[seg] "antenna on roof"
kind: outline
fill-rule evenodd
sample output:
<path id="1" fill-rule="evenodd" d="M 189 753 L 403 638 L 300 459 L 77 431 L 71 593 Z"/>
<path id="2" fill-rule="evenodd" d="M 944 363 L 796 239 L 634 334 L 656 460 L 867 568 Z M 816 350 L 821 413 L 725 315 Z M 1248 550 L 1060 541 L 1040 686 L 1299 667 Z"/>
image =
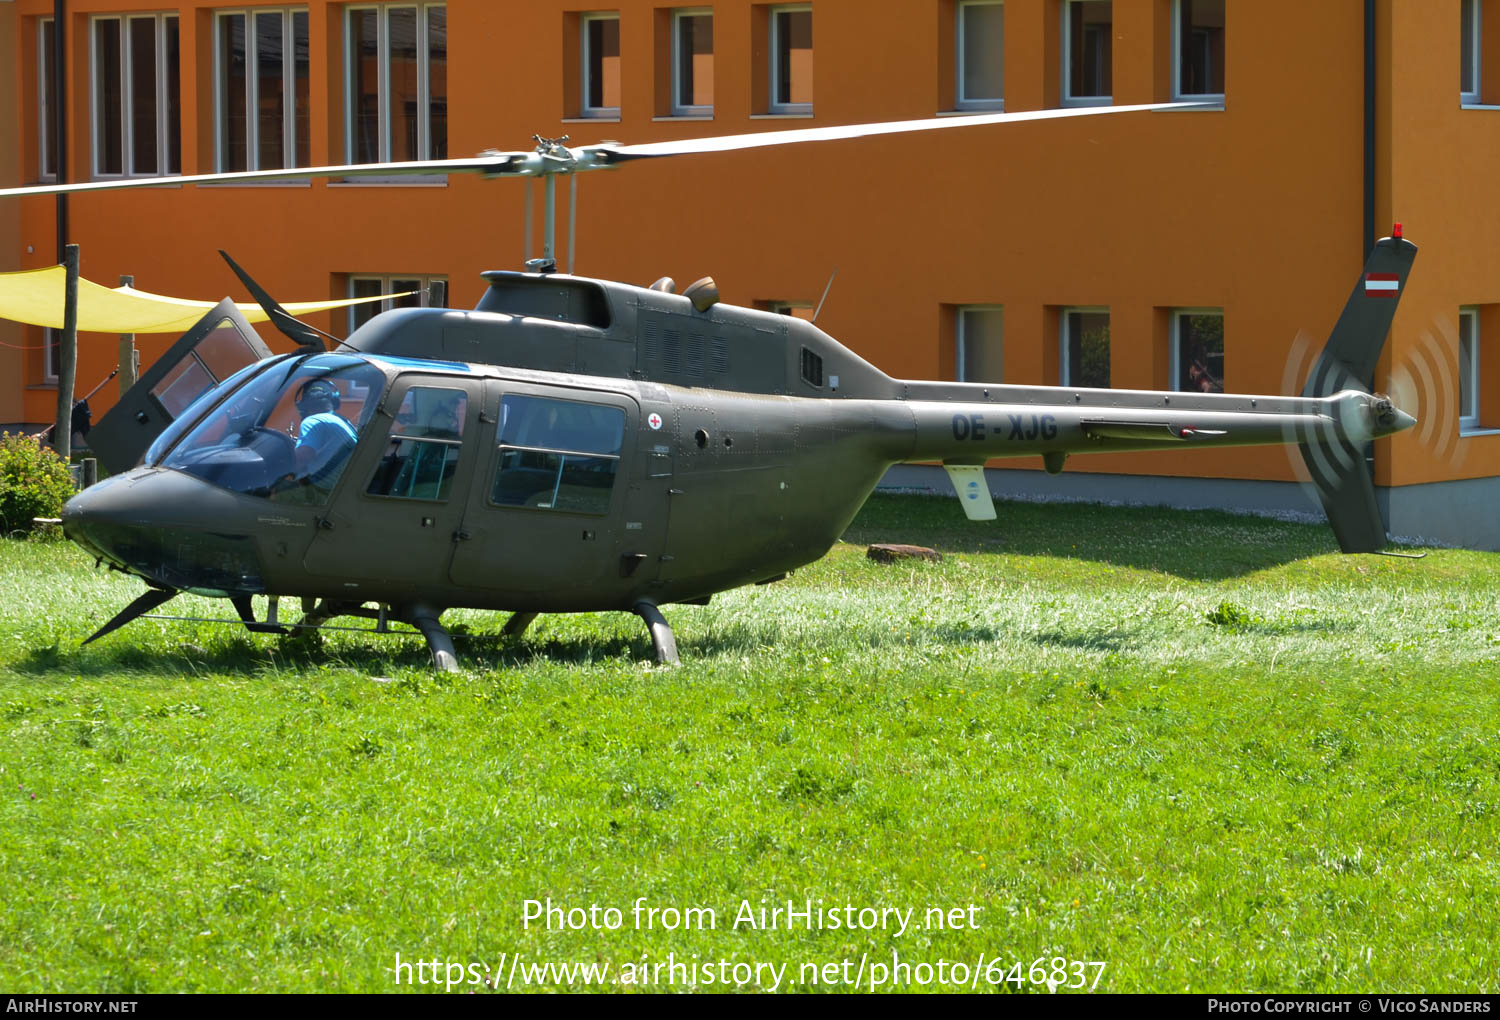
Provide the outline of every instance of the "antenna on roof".
<path id="1" fill-rule="evenodd" d="M 815 324 L 830 291 L 839 268 L 835 266 L 816 309 L 810 321 Z"/>

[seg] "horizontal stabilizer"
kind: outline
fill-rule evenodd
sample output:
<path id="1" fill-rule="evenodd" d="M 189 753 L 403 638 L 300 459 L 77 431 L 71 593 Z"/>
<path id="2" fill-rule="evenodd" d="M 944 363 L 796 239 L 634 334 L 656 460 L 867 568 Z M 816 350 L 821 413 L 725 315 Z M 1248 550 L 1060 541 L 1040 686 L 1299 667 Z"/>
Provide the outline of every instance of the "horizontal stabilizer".
<path id="1" fill-rule="evenodd" d="M 961 465 L 944 463 L 944 467 L 950 478 L 968 519 L 978 521 L 996 520 L 997 516 L 984 474 L 983 465 Z"/>

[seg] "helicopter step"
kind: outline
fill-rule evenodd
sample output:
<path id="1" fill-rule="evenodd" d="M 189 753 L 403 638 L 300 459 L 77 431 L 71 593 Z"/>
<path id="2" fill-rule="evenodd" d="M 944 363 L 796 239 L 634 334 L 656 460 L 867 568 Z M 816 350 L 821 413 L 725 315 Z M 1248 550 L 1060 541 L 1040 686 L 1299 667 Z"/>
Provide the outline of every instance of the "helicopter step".
<path id="1" fill-rule="evenodd" d="M 377 620 L 376 633 L 389 633 L 388 622 L 392 620 L 408 624 L 418 630 L 426 640 L 435 666 L 439 671 L 452 672 L 458 669 L 456 654 L 451 637 L 440 621 L 443 610 L 421 603 L 402 606 L 388 606 L 383 604 L 373 609 L 357 603 L 324 599 L 320 601 L 303 598 L 303 616 L 298 626 L 316 628 L 339 616 L 355 616 Z"/>

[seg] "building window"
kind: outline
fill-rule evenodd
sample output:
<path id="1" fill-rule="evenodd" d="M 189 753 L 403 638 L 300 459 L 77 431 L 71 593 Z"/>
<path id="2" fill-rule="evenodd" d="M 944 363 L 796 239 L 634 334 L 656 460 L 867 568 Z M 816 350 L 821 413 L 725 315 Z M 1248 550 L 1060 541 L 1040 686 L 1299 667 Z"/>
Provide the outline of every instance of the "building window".
<path id="1" fill-rule="evenodd" d="M 712 12 L 705 10 L 673 11 L 672 35 L 673 67 L 672 112 L 674 116 L 706 116 L 712 114 L 714 98 L 713 87 L 714 52 Z"/>
<path id="2" fill-rule="evenodd" d="M 1176 98 L 1222 98 L 1225 90 L 1225 0 L 1176 0 L 1177 10 L 1174 25 L 1177 65 L 1174 86 Z"/>
<path id="3" fill-rule="evenodd" d="M 91 94 L 93 152 L 92 171 L 95 177 L 172 175 L 180 173 L 180 125 L 178 24 L 177 15 L 142 15 L 121 17 L 96 17 L 91 20 Z"/>
<path id="4" fill-rule="evenodd" d="M 1108 0 L 1065 0 L 1063 12 L 1063 100 L 1065 105 L 1107 105 L 1112 98 L 1112 3 Z"/>
<path id="5" fill-rule="evenodd" d="M 618 117 L 620 112 L 621 76 L 619 18 L 617 13 L 584 15 L 581 22 L 582 109 L 581 115 L 587 117 Z"/>
<path id="6" fill-rule="evenodd" d="M 252 12 L 218 13 L 215 18 L 216 90 L 216 166 L 223 172 L 310 166 L 309 95 L 309 24 L 307 11 L 256 9 Z"/>
<path id="7" fill-rule="evenodd" d="M 770 10 L 770 113 L 811 114 L 813 99 L 813 43 L 811 6 L 774 6 Z"/>
<path id="8" fill-rule="evenodd" d="M 369 163 L 447 158 L 446 4 L 429 4 L 417 6 L 350 7 L 346 12 L 347 126 L 346 146 L 350 163 Z"/>
<path id="9" fill-rule="evenodd" d="M 1062 311 L 1060 335 L 1061 345 L 1061 386 L 1085 388 L 1110 388 L 1110 322 L 1108 308 L 1067 308 Z"/>
<path id="10" fill-rule="evenodd" d="M 955 51 L 957 57 L 956 104 L 957 109 L 1004 109 L 1004 4 L 993 0 L 964 0 L 957 5 L 956 42 Z"/>
<path id="11" fill-rule="evenodd" d="M 811 304 L 796 302 L 784 302 L 771 301 L 759 305 L 775 313 L 798 318 L 811 322 L 815 311 Z"/>
<path id="12" fill-rule="evenodd" d="M 955 377 L 959 382 L 1003 383 L 1003 308 L 996 306 L 971 306 L 957 308 L 955 327 Z"/>
<path id="13" fill-rule="evenodd" d="M 348 298 L 364 298 L 387 294 L 394 295 L 382 301 L 350 306 L 348 310 L 350 334 L 382 311 L 406 307 L 447 307 L 447 282 L 446 277 L 393 275 L 389 276 L 353 275 L 348 278 Z"/>
<path id="14" fill-rule="evenodd" d="M 1480 335 L 1479 308 L 1470 307 L 1459 310 L 1459 427 L 1461 432 L 1478 429 L 1480 425 L 1480 394 L 1479 390 L 1480 374 Z"/>
<path id="15" fill-rule="evenodd" d="M 39 178 L 43 180 L 55 180 L 57 175 L 56 156 L 55 150 L 57 126 L 54 76 L 53 72 L 56 40 L 54 20 L 50 18 L 39 19 L 37 41 L 38 95 L 38 162 Z"/>
<path id="16" fill-rule="evenodd" d="M 40 327 L 42 358 L 42 383 L 47 384 L 56 384 L 58 380 L 60 361 L 60 341 L 61 331 L 46 327 Z"/>
<path id="17" fill-rule="evenodd" d="M 1224 317 L 1221 309 L 1178 309 L 1173 311 L 1171 319 L 1172 367 L 1172 388 L 1181 391 L 1207 393 L 1224 393 Z"/>
<path id="18" fill-rule="evenodd" d="M 1461 103 L 1469 105 L 1481 104 L 1481 0 L 1461 0 Z"/>

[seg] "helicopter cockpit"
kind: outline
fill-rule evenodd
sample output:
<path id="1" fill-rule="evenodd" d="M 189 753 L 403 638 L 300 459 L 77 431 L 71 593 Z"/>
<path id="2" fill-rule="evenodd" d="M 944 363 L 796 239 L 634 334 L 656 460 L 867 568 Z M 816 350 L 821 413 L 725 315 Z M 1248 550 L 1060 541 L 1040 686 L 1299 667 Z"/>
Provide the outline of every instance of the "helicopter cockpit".
<path id="1" fill-rule="evenodd" d="M 232 491 L 286 504 L 319 505 L 326 503 L 356 445 L 358 436 L 374 413 L 386 381 L 385 372 L 365 360 L 345 355 L 327 354 L 274 362 L 244 376 L 232 391 L 233 379 L 199 399 L 214 406 L 205 414 L 185 413 L 180 421 L 192 422 L 183 438 L 171 446 L 168 433 L 147 455 L 147 464 L 180 470 Z"/>

